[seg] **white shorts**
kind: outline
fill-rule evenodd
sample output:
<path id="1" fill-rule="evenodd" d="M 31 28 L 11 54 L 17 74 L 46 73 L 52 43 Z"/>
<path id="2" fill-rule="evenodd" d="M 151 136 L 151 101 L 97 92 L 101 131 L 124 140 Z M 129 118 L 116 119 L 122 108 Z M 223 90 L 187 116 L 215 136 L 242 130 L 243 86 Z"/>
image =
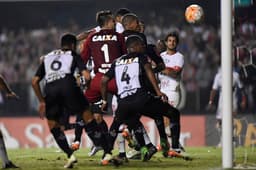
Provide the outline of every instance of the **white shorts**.
<path id="1" fill-rule="evenodd" d="M 165 93 L 167 95 L 168 99 L 168 103 L 172 106 L 176 108 L 177 108 L 178 104 L 179 106 L 180 100 L 180 95 L 179 91 L 175 91 L 166 89 L 161 89 L 161 92 Z"/>

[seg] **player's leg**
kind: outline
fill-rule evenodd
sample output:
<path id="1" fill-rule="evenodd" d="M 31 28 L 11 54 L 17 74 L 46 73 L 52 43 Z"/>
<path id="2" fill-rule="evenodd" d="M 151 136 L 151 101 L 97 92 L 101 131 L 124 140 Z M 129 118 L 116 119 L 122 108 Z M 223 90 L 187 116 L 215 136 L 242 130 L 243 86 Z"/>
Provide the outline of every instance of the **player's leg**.
<path id="1" fill-rule="evenodd" d="M 3 137 L 1 130 L 0 131 L 0 157 L 2 161 L 2 165 L 3 169 L 12 168 L 19 168 L 9 160 L 5 145 Z"/>
<path id="2" fill-rule="evenodd" d="M 159 115 L 168 117 L 170 120 L 170 129 L 172 136 L 172 148 L 178 150 L 179 148 L 180 127 L 180 111 L 175 108 L 171 106 L 167 103 L 164 103 L 161 99 L 152 97 L 151 98 L 146 104 L 148 106 L 144 108 L 144 113 L 153 113 L 151 114 L 159 113 Z"/>
<path id="3" fill-rule="evenodd" d="M 79 149 L 81 141 L 82 131 L 83 133 L 84 125 L 85 125 L 81 114 L 77 114 L 79 115 L 76 115 L 75 131 L 75 135 L 74 142 L 72 142 L 71 147 L 74 151 L 75 150 Z"/>

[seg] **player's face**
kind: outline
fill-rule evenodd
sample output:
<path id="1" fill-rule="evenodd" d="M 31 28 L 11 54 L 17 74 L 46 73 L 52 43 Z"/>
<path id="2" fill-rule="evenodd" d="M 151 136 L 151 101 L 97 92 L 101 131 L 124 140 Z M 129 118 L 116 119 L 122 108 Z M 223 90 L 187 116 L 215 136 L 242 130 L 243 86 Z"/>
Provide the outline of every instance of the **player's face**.
<path id="1" fill-rule="evenodd" d="M 130 29 L 131 27 L 133 31 L 138 31 L 139 32 L 140 31 L 140 27 L 139 22 L 138 20 L 135 20 L 131 22 L 130 25 Z"/>
<path id="2" fill-rule="evenodd" d="M 138 43 L 137 42 L 136 48 L 137 46 L 136 51 L 136 52 L 140 53 L 144 53 L 145 51 L 145 47 L 144 43 L 140 43 L 142 42 Z"/>
<path id="3" fill-rule="evenodd" d="M 168 38 L 166 42 L 166 45 L 169 50 L 176 50 L 177 45 L 177 41 L 175 37 L 171 36 L 169 37 Z"/>

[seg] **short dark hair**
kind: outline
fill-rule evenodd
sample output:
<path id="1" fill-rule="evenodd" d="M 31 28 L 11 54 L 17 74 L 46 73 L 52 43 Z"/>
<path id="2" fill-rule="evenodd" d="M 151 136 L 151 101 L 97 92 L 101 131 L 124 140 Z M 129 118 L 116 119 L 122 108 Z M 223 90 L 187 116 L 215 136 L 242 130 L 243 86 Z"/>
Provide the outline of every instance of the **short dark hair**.
<path id="1" fill-rule="evenodd" d="M 179 42 L 179 36 L 177 32 L 175 30 L 174 32 L 170 32 L 165 38 L 165 41 L 167 41 L 169 37 L 175 37 L 176 39 L 177 45 Z"/>
<path id="2" fill-rule="evenodd" d="M 70 33 L 68 33 L 64 34 L 61 38 L 61 46 L 63 47 L 64 46 L 68 46 L 74 44 L 76 47 L 77 40 L 75 35 Z"/>
<path id="3" fill-rule="evenodd" d="M 116 11 L 115 16 L 125 16 L 123 15 L 127 14 L 131 12 L 129 9 L 125 8 L 120 8 Z"/>
<path id="4" fill-rule="evenodd" d="M 105 10 L 97 12 L 96 17 L 96 21 L 100 27 L 104 26 L 104 25 L 108 20 L 112 18 L 113 15 L 111 11 L 109 10 Z"/>
<path id="5" fill-rule="evenodd" d="M 126 43 L 126 47 L 128 48 L 135 43 L 138 43 L 145 44 L 145 43 L 141 37 L 137 35 L 132 35 L 128 36 L 125 43 Z"/>
<path id="6" fill-rule="evenodd" d="M 127 25 L 131 22 L 135 20 L 139 20 L 136 14 L 132 13 L 127 13 L 129 14 L 125 14 L 122 19 L 122 25 L 126 28 Z"/>

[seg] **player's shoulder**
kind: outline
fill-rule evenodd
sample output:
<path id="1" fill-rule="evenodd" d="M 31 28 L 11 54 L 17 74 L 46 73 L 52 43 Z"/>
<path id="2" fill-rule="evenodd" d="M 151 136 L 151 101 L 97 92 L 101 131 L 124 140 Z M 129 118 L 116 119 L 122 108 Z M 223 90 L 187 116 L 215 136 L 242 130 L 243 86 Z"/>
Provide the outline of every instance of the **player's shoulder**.
<path id="1" fill-rule="evenodd" d="M 163 57 L 167 55 L 167 51 L 163 51 L 165 52 L 161 52 L 160 55 L 162 57 Z"/>

